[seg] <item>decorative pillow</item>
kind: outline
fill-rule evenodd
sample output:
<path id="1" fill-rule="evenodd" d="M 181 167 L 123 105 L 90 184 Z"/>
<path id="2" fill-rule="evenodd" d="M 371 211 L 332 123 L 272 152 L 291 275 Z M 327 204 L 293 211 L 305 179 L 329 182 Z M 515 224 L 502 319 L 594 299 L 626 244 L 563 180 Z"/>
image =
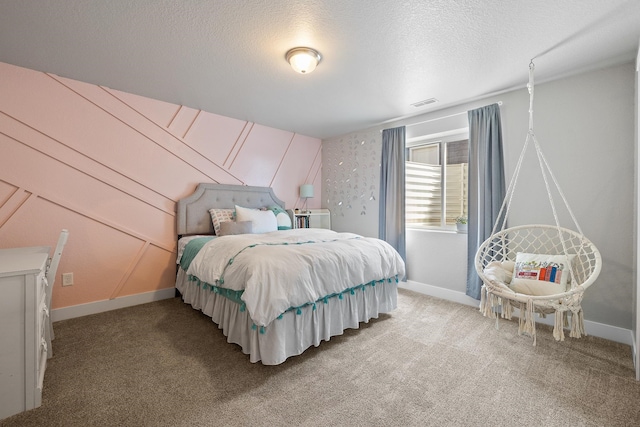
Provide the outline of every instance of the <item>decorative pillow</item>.
<path id="1" fill-rule="evenodd" d="M 215 234 L 219 236 L 220 230 L 220 226 L 222 222 L 230 221 L 234 221 L 234 209 L 210 209 L 209 211 L 214 229 Z"/>
<path id="2" fill-rule="evenodd" d="M 276 217 L 278 228 L 278 230 L 287 230 L 292 228 L 292 224 L 291 219 L 287 212 L 279 206 L 274 205 L 267 208 L 274 213 Z"/>
<path id="3" fill-rule="evenodd" d="M 262 210 L 246 208 L 236 205 L 236 217 L 237 221 L 252 221 L 252 233 L 264 233 L 278 230 L 278 226 L 276 218 L 273 212 L 269 210 L 262 211 Z"/>
<path id="4" fill-rule="evenodd" d="M 488 264 L 484 269 L 486 276 L 498 282 L 508 284 L 511 282 L 512 270 L 508 270 L 501 262 L 497 261 L 493 261 Z"/>
<path id="5" fill-rule="evenodd" d="M 225 221 L 220 224 L 219 236 L 233 235 L 242 234 L 252 234 L 252 222 L 248 221 Z"/>
<path id="6" fill-rule="evenodd" d="M 576 255 L 569 255 L 568 261 L 566 255 L 551 255 L 539 254 L 517 253 L 512 280 L 509 286 L 514 291 L 520 293 L 537 296 L 558 294 L 566 291 L 570 278 L 570 273 L 568 269 Z"/>

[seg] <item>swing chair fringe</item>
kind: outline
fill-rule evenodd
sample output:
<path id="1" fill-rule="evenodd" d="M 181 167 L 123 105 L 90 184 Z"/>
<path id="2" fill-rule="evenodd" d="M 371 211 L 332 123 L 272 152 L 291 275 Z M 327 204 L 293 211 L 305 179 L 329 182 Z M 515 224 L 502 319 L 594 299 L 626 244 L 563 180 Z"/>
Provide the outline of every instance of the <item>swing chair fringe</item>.
<path id="1" fill-rule="evenodd" d="M 553 330 L 553 336 L 556 341 L 565 341 L 564 329 L 570 326 L 569 337 L 574 338 L 580 338 L 587 335 L 585 331 L 583 311 L 580 305 L 576 306 L 564 298 L 548 302 L 541 299 L 535 299 L 527 295 L 520 294 L 525 300 L 519 300 L 497 294 L 491 291 L 486 284 L 481 287 L 480 311 L 485 317 L 496 319 L 496 329 L 498 325 L 498 318 L 511 320 L 514 314 L 513 308 L 519 309 L 518 324 L 518 335 L 527 335 L 533 339 L 533 345 L 536 346 L 536 324 L 535 320 L 536 314 L 543 318 L 552 311 L 554 315 Z"/>

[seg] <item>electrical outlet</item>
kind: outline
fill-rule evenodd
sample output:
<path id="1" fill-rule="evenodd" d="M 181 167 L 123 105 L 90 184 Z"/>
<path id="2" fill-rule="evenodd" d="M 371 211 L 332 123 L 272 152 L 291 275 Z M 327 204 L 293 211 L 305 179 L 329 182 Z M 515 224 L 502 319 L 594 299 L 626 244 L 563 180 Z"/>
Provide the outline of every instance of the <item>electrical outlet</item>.
<path id="1" fill-rule="evenodd" d="M 69 286 L 73 285 L 74 281 L 74 278 L 73 273 L 63 273 L 62 276 L 62 286 Z"/>

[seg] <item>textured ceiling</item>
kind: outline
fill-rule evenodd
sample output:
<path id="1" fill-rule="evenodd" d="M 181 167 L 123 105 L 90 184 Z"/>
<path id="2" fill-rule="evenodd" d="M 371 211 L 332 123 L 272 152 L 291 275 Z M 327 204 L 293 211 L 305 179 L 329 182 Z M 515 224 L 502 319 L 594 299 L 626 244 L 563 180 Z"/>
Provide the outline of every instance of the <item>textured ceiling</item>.
<path id="1" fill-rule="evenodd" d="M 634 59 L 640 37 L 640 0 L 431 0 L 411 1 L 389 0 L 113 0 L 0 0 L 0 61 L 256 123 L 321 138 L 344 134 L 392 119 L 429 111 L 527 84 L 528 63 L 535 57 L 537 81 Z M 296 46 L 312 46 L 325 57 L 314 73 L 304 76 L 293 72 L 284 59 L 285 51 Z M 417 109 L 409 104 L 435 97 L 439 102 Z"/>

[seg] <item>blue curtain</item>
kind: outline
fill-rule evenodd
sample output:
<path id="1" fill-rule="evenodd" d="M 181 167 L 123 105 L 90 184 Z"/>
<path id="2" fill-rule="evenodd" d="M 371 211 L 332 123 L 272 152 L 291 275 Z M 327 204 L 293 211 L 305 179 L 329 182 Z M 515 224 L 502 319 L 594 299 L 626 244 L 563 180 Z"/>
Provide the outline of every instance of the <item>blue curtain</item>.
<path id="1" fill-rule="evenodd" d="M 405 126 L 383 130 L 382 137 L 382 148 L 379 205 L 379 238 L 391 244 L 406 262 L 405 217 Z"/>
<path id="2" fill-rule="evenodd" d="M 468 238 L 467 281 L 466 294 L 480 301 L 482 282 L 475 270 L 475 256 L 478 248 L 491 234 L 494 225 L 497 220 L 505 194 L 505 180 L 500 111 L 498 103 L 468 111 L 469 131 L 469 165 L 468 172 L 469 176 L 468 207 Z"/>

